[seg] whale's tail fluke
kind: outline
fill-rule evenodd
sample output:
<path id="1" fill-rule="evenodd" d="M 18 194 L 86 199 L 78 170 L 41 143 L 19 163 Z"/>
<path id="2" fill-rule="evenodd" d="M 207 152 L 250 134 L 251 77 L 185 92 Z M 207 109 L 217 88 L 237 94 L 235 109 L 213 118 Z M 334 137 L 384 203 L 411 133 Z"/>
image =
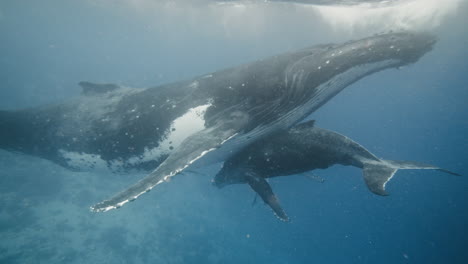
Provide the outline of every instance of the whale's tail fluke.
<path id="1" fill-rule="evenodd" d="M 423 169 L 438 170 L 452 175 L 461 176 L 460 174 L 438 167 L 431 165 L 422 163 L 407 161 L 382 160 L 378 162 L 373 161 L 368 163 L 364 163 L 363 172 L 364 179 L 370 191 L 378 195 L 386 196 L 388 194 L 385 189 L 387 183 L 399 169 Z"/>

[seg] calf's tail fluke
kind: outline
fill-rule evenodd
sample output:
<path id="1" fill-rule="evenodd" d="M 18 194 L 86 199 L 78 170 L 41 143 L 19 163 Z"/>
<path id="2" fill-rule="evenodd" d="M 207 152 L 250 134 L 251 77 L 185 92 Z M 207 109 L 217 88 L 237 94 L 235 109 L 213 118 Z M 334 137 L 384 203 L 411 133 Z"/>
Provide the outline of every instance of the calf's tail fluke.
<path id="1" fill-rule="evenodd" d="M 373 161 L 368 163 L 365 163 L 363 169 L 363 174 L 365 182 L 368 186 L 369 190 L 378 195 L 384 196 L 388 194 L 385 189 L 386 184 L 389 182 L 396 172 L 400 169 L 424 169 L 437 170 L 449 174 L 457 176 L 461 176 L 460 174 L 435 166 L 418 162 L 406 161 L 382 160 L 378 162 Z"/>

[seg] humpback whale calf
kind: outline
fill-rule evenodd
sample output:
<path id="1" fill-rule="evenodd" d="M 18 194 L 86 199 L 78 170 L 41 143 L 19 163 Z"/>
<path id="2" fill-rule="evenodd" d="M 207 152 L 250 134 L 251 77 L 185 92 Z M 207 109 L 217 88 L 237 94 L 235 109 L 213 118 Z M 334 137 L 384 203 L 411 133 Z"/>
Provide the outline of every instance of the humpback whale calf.
<path id="1" fill-rule="evenodd" d="M 288 217 L 281 207 L 266 178 L 298 174 L 316 169 L 325 169 L 336 164 L 349 165 L 363 169 L 364 180 L 370 191 L 378 195 L 388 195 L 384 188 L 388 182 L 399 169 L 432 169 L 459 176 L 459 174 L 432 165 L 409 161 L 403 161 L 385 160 L 378 158 L 358 143 L 343 135 L 332 131 L 316 127 L 313 121 L 308 121 L 294 127 L 289 130 L 276 133 L 268 137 L 259 140 L 225 161 L 223 167 L 213 180 L 213 184 L 220 188 L 230 184 L 247 183 L 263 200 L 281 220 L 287 221 Z"/>
<path id="2" fill-rule="evenodd" d="M 91 207 L 92 211 L 101 212 L 118 208 L 161 183 L 191 167 L 222 161 L 259 139 L 276 131 L 288 129 L 305 118 L 349 85 L 368 75 L 385 69 L 398 67 L 414 63 L 431 49 L 436 40 L 431 34 L 412 32 L 396 32 L 382 34 L 341 44 L 319 45 L 280 55 L 198 77 L 190 80 L 144 89 L 133 89 L 110 84 L 99 85 L 85 82 L 81 83 L 84 94 L 65 103 L 16 111 L 0 111 L 0 148 L 26 153 L 48 159 L 70 168 L 101 166 L 124 168 L 144 167 L 152 172 L 134 185 L 112 197 Z"/>

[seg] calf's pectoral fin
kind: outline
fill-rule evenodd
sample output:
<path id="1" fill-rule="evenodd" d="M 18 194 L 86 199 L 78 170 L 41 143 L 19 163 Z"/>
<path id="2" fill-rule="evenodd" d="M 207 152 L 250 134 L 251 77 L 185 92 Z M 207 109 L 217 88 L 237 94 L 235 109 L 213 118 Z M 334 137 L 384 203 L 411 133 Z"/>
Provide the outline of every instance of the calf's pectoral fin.
<path id="1" fill-rule="evenodd" d="M 248 173 L 246 176 L 247 182 L 252 189 L 262 198 L 265 203 L 269 205 L 276 215 L 283 221 L 289 221 L 289 218 L 281 207 L 277 198 L 274 194 L 271 187 L 265 179 L 256 175 L 252 173 Z"/>

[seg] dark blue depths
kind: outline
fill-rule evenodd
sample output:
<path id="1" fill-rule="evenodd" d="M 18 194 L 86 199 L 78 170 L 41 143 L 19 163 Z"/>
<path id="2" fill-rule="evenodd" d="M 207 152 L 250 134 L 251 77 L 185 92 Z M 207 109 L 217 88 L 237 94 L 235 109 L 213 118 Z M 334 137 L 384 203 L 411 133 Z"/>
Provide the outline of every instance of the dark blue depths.
<path id="1" fill-rule="evenodd" d="M 322 184 L 303 176 L 273 178 L 270 182 L 292 222 L 284 223 L 275 218 L 270 209 L 259 201 L 253 205 L 254 193 L 245 185 L 237 185 L 218 190 L 209 183 L 218 167 L 205 168 L 203 176 L 189 174 L 177 177 L 122 209 L 102 214 L 89 213 L 89 206 L 145 176 L 141 173 L 118 175 L 107 172 L 72 172 L 46 161 L 23 155 L 0 151 L 0 263 L 376 263 L 467 263 L 468 257 L 465 251 L 468 217 L 467 178 L 450 176 L 433 171 L 399 171 L 388 185 L 389 197 L 379 197 L 369 192 L 363 182 L 360 169 L 340 167 L 312 172 L 326 180 Z M 229 37 L 219 27 L 199 22 L 208 28 L 198 29 L 189 22 L 180 20 L 181 14 L 159 20 L 141 11 L 102 1 L 71 2 L 63 1 L 43 1 L 39 4 L 26 1 L 0 3 L 0 109 L 14 109 L 60 101 L 79 94 L 78 81 L 112 82 L 141 87 L 182 79 L 310 44 L 345 40 L 316 26 L 308 36 L 300 35 L 314 25 L 303 25 L 291 20 L 274 30 L 269 29 L 252 36 L 235 30 Z M 354 139 L 381 158 L 422 161 L 447 168 L 465 175 L 468 171 L 468 105 L 468 50 L 468 34 L 466 28 L 467 4 L 436 29 L 440 41 L 434 50 L 414 65 L 400 70 L 391 70 L 373 75 L 348 88 L 311 116 L 319 126 L 337 131 Z"/>

